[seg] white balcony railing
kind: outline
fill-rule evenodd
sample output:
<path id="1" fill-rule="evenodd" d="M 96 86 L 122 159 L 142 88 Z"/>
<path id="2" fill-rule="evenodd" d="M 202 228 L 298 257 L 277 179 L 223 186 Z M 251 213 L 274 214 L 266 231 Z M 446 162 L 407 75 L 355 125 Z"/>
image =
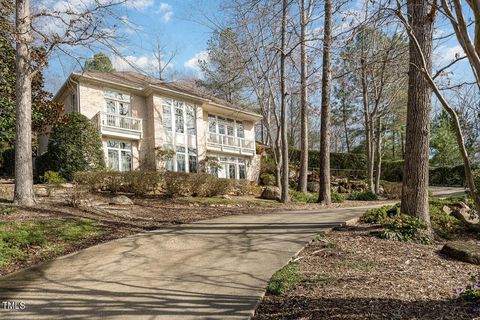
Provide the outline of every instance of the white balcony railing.
<path id="1" fill-rule="evenodd" d="M 253 155 L 255 152 L 255 143 L 253 140 L 249 140 L 242 138 L 220 134 L 212 133 L 208 133 L 207 138 L 207 145 L 210 149 L 214 149 L 224 151 L 229 151 L 242 154 L 248 154 Z"/>
<path id="2" fill-rule="evenodd" d="M 104 134 L 116 135 L 117 133 L 119 136 L 126 135 L 132 135 L 136 137 L 141 138 L 143 130 L 142 127 L 142 119 L 125 116 L 103 112 L 98 112 L 92 120 L 96 124 L 98 129 Z"/>

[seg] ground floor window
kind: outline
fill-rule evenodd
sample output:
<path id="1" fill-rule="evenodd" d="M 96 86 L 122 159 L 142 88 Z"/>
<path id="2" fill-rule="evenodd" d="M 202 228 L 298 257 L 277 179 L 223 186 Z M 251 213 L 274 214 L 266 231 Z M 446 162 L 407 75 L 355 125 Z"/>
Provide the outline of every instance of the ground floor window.
<path id="1" fill-rule="evenodd" d="M 109 168 L 123 172 L 132 170 L 132 147 L 131 143 L 118 141 L 109 140 L 107 143 L 107 161 Z"/>
<path id="2" fill-rule="evenodd" d="M 246 162 L 244 158 L 228 156 L 218 155 L 208 155 L 211 157 L 217 158 L 219 161 L 219 167 L 213 167 L 210 169 L 210 173 L 220 178 L 237 179 L 247 179 Z"/>
<path id="3" fill-rule="evenodd" d="M 194 173 L 198 172 L 198 164 L 197 149 L 191 147 L 187 148 L 183 146 L 178 146 L 174 149 L 176 153 L 170 158 L 165 161 L 165 166 L 166 170 L 170 171 L 179 172 L 187 172 Z M 168 146 L 164 147 L 172 149 L 172 146 Z"/>

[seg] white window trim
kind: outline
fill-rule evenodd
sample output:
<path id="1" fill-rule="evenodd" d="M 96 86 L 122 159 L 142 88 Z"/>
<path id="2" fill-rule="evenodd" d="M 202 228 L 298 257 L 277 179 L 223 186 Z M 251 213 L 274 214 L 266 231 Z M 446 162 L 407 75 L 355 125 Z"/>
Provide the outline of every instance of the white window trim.
<path id="1" fill-rule="evenodd" d="M 222 168 L 218 170 L 222 170 L 225 171 L 225 175 L 226 175 L 228 168 L 228 164 L 234 164 L 236 170 L 234 179 L 239 180 L 248 180 L 248 159 L 241 157 L 234 156 L 230 155 L 212 154 L 207 154 L 207 157 L 213 157 L 218 159 L 219 163 L 222 167 Z M 239 168 L 241 164 L 245 166 L 245 179 L 240 179 L 239 174 L 240 176 L 240 172 Z M 224 157 L 228 159 L 226 161 L 220 160 L 220 157 Z M 235 158 L 235 161 L 231 161 L 230 158 Z M 239 161 L 243 160 L 243 162 Z"/>
<path id="2" fill-rule="evenodd" d="M 133 170 L 133 143 L 130 141 L 122 141 L 109 139 L 105 141 L 105 155 L 107 163 L 108 164 L 109 163 L 108 154 L 109 150 L 112 150 L 117 151 L 118 155 L 118 164 L 119 166 L 118 171 L 123 172 L 121 169 L 123 168 L 122 163 L 121 151 L 126 151 L 130 152 L 131 160 L 129 172 Z M 110 147 L 108 144 L 109 141 L 115 142 L 119 144 L 119 147 Z M 121 148 L 121 143 L 126 143 L 130 144 L 130 148 L 129 149 L 123 148 Z"/>
<path id="3" fill-rule="evenodd" d="M 216 114 L 208 113 L 207 116 L 207 132 L 216 134 L 228 136 L 229 137 L 233 137 L 241 139 L 245 139 L 245 126 L 244 121 L 230 118 L 229 117 Z M 226 127 L 228 120 L 232 120 L 233 122 L 234 132 L 233 136 L 227 134 L 228 131 Z M 210 129 L 209 117 L 215 117 L 215 132 L 211 132 Z M 219 118 L 221 118 L 225 120 L 224 122 L 222 119 L 222 122 L 225 126 L 225 132 L 226 133 L 222 134 L 219 132 L 219 127 L 220 123 Z M 236 124 L 241 124 L 243 127 L 243 137 L 238 137 L 238 125 Z"/>

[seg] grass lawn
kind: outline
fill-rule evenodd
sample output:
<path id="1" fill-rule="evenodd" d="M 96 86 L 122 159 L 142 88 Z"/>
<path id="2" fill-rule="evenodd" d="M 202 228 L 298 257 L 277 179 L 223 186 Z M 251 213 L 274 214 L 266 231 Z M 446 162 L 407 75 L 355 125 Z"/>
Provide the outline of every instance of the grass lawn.
<path id="1" fill-rule="evenodd" d="M 19 221 L 0 221 L 0 274 L 6 273 L 9 268 L 24 264 L 30 264 L 48 259 L 65 253 L 79 246 L 82 242 L 102 235 L 107 230 L 97 222 L 89 219 L 71 218 L 66 219 L 33 220 Z"/>
<path id="2" fill-rule="evenodd" d="M 267 200 L 259 199 L 244 199 L 232 198 L 206 197 L 186 197 L 182 198 L 189 202 L 193 203 L 210 204 L 217 205 L 215 204 L 226 206 L 240 206 L 263 207 L 268 208 L 281 206 L 282 204 L 276 201 Z"/>

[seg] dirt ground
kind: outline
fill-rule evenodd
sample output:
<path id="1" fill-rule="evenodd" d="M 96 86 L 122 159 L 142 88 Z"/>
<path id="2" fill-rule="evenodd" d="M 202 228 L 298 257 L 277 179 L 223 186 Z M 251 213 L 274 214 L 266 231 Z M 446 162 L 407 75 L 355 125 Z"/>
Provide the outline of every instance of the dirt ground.
<path id="1" fill-rule="evenodd" d="M 110 200 L 114 195 L 108 193 L 82 194 L 83 205 L 79 207 L 72 207 L 69 203 L 72 197 L 72 190 L 65 188 L 54 189 L 48 197 L 44 185 L 35 185 L 37 206 L 29 208 L 16 207 L 13 211 L 2 212 L 2 208 L 10 207 L 13 196 L 13 185 L 11 181 L 0 181 L 0 223 L 5 223 L 21 221 L 41 221 L 53 219 L 76 219 L 87 218 L 98 222 L 104 228 L 104 232 L 99 236 L 90 237 L 68 245 L 63 251 L 56 254 L 50 254 L 47 258 L 40 254 L 40 248 L 29 248 L 29 259 L 25 261 L 18 261 L 5 268 L 0 269 L 0 275 L 4 275 L 49 259 L 107 241 L 123 237 L 147 230 L 159 229 L 167 225 L 182 224 L 229 215 L 254 214 L 266 214 L 273 212 L 292 210 L 312 210 L 329 208 L 315 203 L 304 204 L 300 203 L 281 204 L 276 201 L 264 200 L 251 196 L 216 198 L 169 198 L 159 195 L 139 197 L 127 195 L 135 203 L 131 205 L 109 205 Z M 357 201 L 347 201 L 341 204 L 333 204 L 328 207 L 348 207 L 377 204 L 382 205 L 384 201 L 367 202 Z"/>
<path id="2" fill-rule="evenodd" d="M 254 319 L 432 319 L 480 319 L 480 305 L 459 299 L 454 292 L 454 288 L 465 287 L 469 282 L 471 277 L 480 274 L 480 266 L 454 261 L 438 253 L 443 244 L 421 245 L 380 239 L 371 234 L 378 227 L 362 226 L 342 228 L 329 234 L 307 247 L 299 256 L 298 261 L 304 279 L 291 291 L 282 296 L 267 295 L 259 305 Z"/>

